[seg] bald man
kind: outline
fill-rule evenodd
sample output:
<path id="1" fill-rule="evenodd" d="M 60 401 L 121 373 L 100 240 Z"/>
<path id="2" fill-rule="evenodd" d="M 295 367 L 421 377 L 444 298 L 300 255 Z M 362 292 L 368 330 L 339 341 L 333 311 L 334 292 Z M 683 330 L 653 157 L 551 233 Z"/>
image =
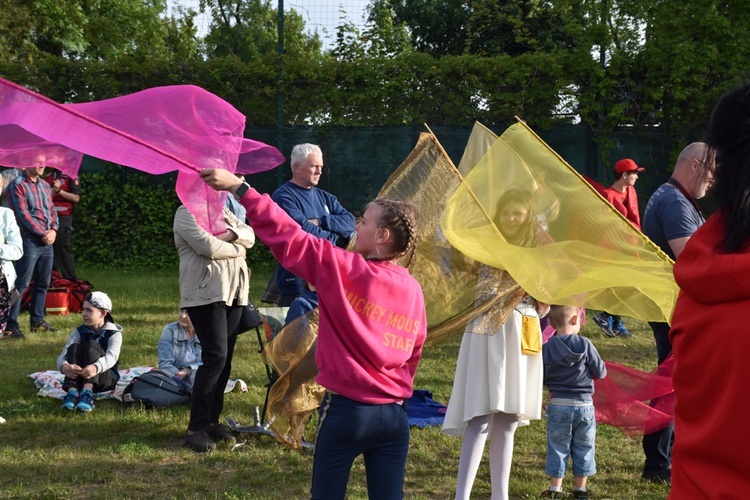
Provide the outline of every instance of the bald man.
<path id="1" fill-rule="evenodd" d="M 703 197 L 713 181 L 715 163 L 705 143 L 695 142 L 684 148 L 678 157 L 672 177 L 657 189 L 648 201 L 642 223 L 642 231 L 647 236 L 674 260 L 678 258 L 692 234 L 705 222 L 695 200 Z M 647 481 L 670 484 L 671 480 L 671 452 L 673 437 L 673 426 L 666 429 L 644 436 L 643 447 L 646 458 L 642 478 Z M 658 364 L 661 364 L 671 353 L 672 347 L 668 337 L 669 323 L 650 322 L 656 342 Z"/>

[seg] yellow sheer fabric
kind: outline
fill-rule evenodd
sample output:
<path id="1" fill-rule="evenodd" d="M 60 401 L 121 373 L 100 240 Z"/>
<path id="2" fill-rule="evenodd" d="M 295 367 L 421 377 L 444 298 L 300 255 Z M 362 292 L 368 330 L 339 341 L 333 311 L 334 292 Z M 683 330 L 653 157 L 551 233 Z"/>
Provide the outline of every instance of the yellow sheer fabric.
<path id="1" fill-rule="evenodd" d="M 266 415 L 278 440 L 297 451 L 302 449 L 304 427 L 311 414 L 319 405 L 324 393 L 324 388 L 315 382 L 318 371 L 314 359 L 318 328 L 318 312 L 317 308 L 291 322 L 280 331 L 278 335 L 265 346 L 263 354 L 267 363 L 280 375 L 269 391 L 268 404 Z"/>
<path id="2" fill-rule="evenodd" d="M 443 233 L 453 246 L 467 256 L 491 266 L 506 269 L 525 291 L 541 301 L 558 304 L 568 304 L 597 309 L 649 321 L 669 321 L 678 290 L 673 278 L 671 260 L 606 201 L 572 168 L 522 122 L 512 126 L 496 140 L 447 202 L 441 223 Z M 519 187 L 535 192 L 536 207 L 542 243 L 534 248 L 521 248 L 506 243 L 492 219 L 498 198 L 510 187 Z M 488 133 L 484 132 L 468 141 L 486 142 Z"/>

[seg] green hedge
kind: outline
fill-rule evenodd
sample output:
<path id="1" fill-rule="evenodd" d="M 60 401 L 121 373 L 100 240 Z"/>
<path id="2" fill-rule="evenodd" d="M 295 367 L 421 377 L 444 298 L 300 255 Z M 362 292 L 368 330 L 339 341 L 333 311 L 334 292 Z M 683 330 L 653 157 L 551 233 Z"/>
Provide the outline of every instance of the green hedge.
<path id="1" fill-rule="evenodd" d="M 78 263 L 102 268 L 147 269 L 160 269 L 178 266 L 178 257 L 173 238 L 173 216 L 180 203 L 174 189 L 176 174 L 155 176 L 109 164 L 102 170 L 97 172 L 85 172 L 80 175 L 81 191 L 81 200 L 76 208 L 74 223 L 75 228 L 73 246 L 74 253 Z M 248 253 L 248 264 L 255 269 L 270 269 L 273 265 L 273 258 L 266 246 L 259 242 Z"/>

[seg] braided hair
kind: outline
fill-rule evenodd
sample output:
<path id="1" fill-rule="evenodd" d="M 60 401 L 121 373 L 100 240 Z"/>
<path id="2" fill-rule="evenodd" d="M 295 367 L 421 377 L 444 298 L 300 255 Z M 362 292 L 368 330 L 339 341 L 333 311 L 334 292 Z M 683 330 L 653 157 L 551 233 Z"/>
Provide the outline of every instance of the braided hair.
<path id="1" fill-rule="evenodd" d="M 393 246 L 395 253 L 389 256 L 375 257 L 370 257 L 369 260 L 393 260 L 404 256 L 409 252 L 411 252 L 409 259 L 405 267 L 409 267 L 414 257 L 418 232 L 418 214 L 416 208 L 411 204 L 407 202 L 386 198 L 378 198 L 369 203 L 368 206 L 375 205 L 379 206 L 382 210 L 381 220 L 378 222 L 378 226 L 389 230 L 393 238 Z"/>

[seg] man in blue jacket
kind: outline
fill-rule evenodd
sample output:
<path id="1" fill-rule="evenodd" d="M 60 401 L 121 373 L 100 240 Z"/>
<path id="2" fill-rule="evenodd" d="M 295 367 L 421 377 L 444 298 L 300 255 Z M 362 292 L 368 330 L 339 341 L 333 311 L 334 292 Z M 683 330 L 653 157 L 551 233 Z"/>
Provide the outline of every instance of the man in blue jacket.
<path id="1" fill-rule="evenodd" d="M 335 196 L 317 187 L 323 170 L 323 156 L 319 146 L 307 143 L 294 146 L 291 156 L 292 179 L 281 186 L 272 194 L 272 199 L 292 217 L 304 230 L 320 238 L 324 238 L 341 247 L 345 247 L 354 232 L 355 217 L 340 204 Z M 270 283 L 263 300 L 282 307 L 290 305 L 292 301 L 302 293 L 303 285 L 302 280 L 278 264 L 273 279 L 275 283 Z M 273 292 L 274 284 L 278 289 L 278 297 Z"/>

